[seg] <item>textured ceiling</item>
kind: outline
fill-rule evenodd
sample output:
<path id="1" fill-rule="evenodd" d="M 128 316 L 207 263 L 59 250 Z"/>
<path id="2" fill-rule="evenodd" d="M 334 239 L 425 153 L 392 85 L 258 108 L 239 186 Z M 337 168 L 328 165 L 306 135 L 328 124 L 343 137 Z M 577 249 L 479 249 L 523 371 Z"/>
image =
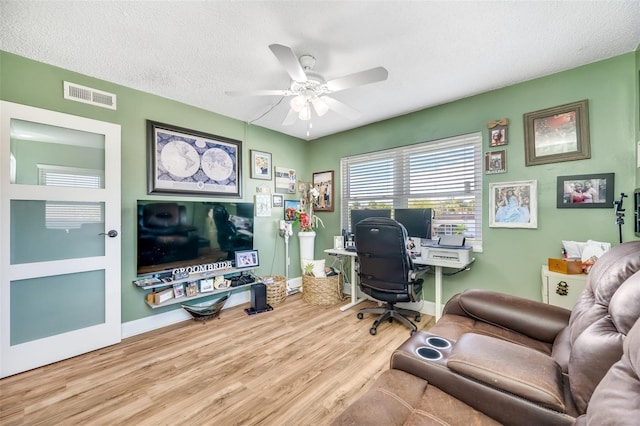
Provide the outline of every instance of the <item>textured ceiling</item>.
<path id="1" fill-rule="evenodd" d="M 12 53 L 178 101 L 304 139 L 313 139 L 571 68 L 635 50 L 640 42 L 640 1 L 246 1 L 22 1 L 0 0 L 0 49 Z M 328 80 L 381 65 L 389 71 L 388 80 L 339 92 L 332 96 L 362 113 L 361 119 L 350 120 L 332 112 L 313 120 L 308 138 L 306 121 L 283 127 L 282 122 L 289 109 L 288 100 L 279 96 L 231 97 L 224 94 L 226 90 L 287 89 L 291 80 L 267 46 L 273 42 L 289 46 L 299 55 L 312 54 L 317 60 L 314 70 Z"/>

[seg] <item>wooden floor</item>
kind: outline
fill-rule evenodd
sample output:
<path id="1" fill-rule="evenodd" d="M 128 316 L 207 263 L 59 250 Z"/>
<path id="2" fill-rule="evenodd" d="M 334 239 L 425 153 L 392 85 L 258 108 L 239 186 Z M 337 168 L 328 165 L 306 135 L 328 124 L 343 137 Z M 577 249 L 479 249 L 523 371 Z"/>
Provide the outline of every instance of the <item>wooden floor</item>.
<path id="1" fill-rule="evenodd" d="M 306 305 L 299 295 L 293 295 L 270 312 L 249 316 L 244 313 L 245 305 L 224 310 L 220 318 L 204 323 L 189 321 L 124 340 L 120 344 L 51 365 L 0 380 L 0 424 L 7 425 L 209 425 L 324 425 L 329 423 L 349 404 L 360 396 L 383 370 L 388 369 L 391 352 L 410 336 L 408 329 L 398 322 L 381 324 L 375 337 L 368 333 L 374 317 L 366 314 L 363 320 L 356 319 L 356 307 L 341 313 L 338 305 L 326 307 Z M 418 328 L 425 329 L 433 325 L 433 317 L 423 316 Z"/>

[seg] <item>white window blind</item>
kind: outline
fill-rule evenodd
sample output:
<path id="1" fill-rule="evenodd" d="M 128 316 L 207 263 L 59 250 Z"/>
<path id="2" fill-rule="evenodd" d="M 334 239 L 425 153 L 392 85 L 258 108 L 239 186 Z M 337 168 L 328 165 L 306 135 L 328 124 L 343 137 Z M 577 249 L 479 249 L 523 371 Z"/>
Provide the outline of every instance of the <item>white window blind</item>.
<path id="1" fill-rule="evenodd" d="M 75 202 L 47 201 L 45 207 L 45 223 L 47 229 L 79 229 L 84 223 L 100 223 L 104 221 L 101 203 L 79 203 Z M 98 189 L 103 187 L 104 175 L 102 171 L 98 170 L 38 164 L 38 177 L 40 185 Z"/>
<path id="2" fill-rule="evenodd" d="M 381 209 L 408 208 L 431 208 L 434 213 L 432 235 L 436 237 L 443 235 L 462 234 L 475 246 L 480 246 L 482 237 L 482 133 L 470 134 L 343 158 L 341 162 L 342 184 L 342 205 L 341 218 L 344 229 L 350 228 L 350 211 L 355 208 Z"/>

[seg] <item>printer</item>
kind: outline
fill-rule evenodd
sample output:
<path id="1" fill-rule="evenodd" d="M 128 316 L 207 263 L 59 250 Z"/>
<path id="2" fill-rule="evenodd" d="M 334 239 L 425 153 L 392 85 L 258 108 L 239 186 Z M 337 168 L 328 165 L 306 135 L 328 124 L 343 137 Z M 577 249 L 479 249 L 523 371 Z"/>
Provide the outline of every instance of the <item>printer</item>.
<path id="1" fill-rule="evenodd" d="M 466 239 L 462 236 L 453 235 L 440 237 L 436 242 L 431 242 L 421 247 L 421 255 L 422 261 L 428 264 L 430 260 L 431 262 L 444 264 L 440 266 L 463 267 L 472 262 L 471 253 L 473 247 L 464 245 Z"/>

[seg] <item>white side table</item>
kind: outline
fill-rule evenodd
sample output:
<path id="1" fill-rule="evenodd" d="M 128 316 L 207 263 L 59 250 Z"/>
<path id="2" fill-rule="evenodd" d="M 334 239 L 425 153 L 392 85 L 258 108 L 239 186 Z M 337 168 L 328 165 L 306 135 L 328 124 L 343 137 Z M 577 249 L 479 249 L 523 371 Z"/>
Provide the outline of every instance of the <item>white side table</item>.
<path id="1" fill-rule="evenodd" d="M 541 270 L 542 282 L 542 302 L 555 305 L 571 310 L 584 288 L 587 278 L 587 274 L 565 274 L 549 271 L 548 266 L 544 265 Z"/>

